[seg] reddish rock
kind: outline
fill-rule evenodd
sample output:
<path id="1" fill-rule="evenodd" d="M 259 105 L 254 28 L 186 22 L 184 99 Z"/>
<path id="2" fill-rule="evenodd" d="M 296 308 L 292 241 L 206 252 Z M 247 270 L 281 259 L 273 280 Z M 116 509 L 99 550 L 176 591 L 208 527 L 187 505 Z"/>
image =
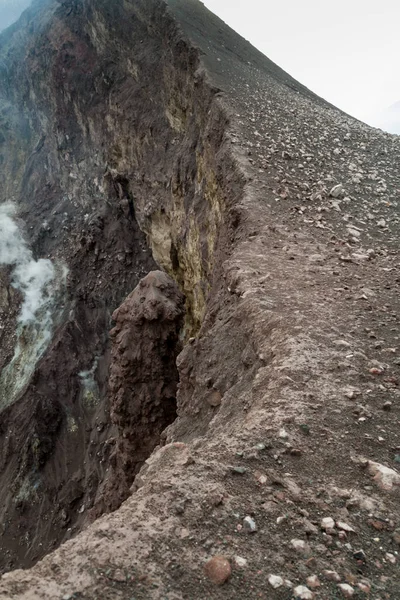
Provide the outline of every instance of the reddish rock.
<path id="1" fill-rule="evenodd" d="M 206 562 L 204 568 L 205 574 L 214 584 L 219 585 L 223 585 L 229 578 L 231 574 L 231 566 L 228 559 L 223 556 L 215 556 Z"/>

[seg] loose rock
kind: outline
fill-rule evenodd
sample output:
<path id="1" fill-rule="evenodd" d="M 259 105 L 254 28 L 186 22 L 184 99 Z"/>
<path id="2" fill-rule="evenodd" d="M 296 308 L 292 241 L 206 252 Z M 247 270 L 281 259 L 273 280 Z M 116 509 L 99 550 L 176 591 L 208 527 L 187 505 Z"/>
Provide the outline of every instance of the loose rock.
<path id="1" fill-rule="evenodd" d="M 249 533 L 255 533 L 257 530 L 257 526 L 255 522 L 250 516 L 246 516 L 244 520 L 243 521 L 243 529 Z"/>
<path id="2" fill-rule="evenodd" d="M 348 584 L 338 584 L 338 588 L 339 588 L 342 594 L 345 598 L 352 598 L 355 592 L 354 588 Z"/>
<path id="3" fill-rule="evenodd" d="M 313 592 L 308 588 L 305 586 L 299 585 L 301 586 L 297 586 L 294 590 L 294 598 L 298 600 L 313 600 L 314 596 Z"/>
<path id="4" fill-rule="evenodd" d="M 400 486 L 400 474 L 396 471 L 381 464 L 373 461 L 368 461 L 367 469 L 369 473 L 373 478 L 375 482 L 382 490 L 387 491 L 392 491 L 394 487 Z"/>
<path id="5" fill-rule="evenodd" d="M 268 579 L 269 582 L 271 586 L 275 589 L 277 589 L 283 586 L 284 585 L 284 581 L 282 577 L 274 575 L 270 575 Z"/>
<path id="6" fill-rule="evenodd" d="M 223 556 L 215 556 L 205 563 L 204 570 L 206 575 L 214 584 L 219 585 L 223 585 L 229 578 L 231 574 L 231 567 L 229 562 L 227 558 Z"/>
<path id="7" fill-rule="evenodd" d="M 330 529 L 334 529 L 335 527 L 335 521 L 330 517 L 326 517 L 328 518 L 323 518 L 321 522 L 321 528 L 325 530 Z"/>

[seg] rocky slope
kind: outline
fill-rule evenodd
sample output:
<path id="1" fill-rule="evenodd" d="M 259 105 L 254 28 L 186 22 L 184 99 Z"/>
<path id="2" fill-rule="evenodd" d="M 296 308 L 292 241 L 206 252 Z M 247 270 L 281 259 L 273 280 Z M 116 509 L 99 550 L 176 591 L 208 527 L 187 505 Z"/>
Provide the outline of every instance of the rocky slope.
<path id="1" fill-rule="evenodd" d="M 330 598 L 351 597 L 396 598 L 400 591 L 394 575 L 398 567 L 400 474 L 399 403 L 398 259 L 400 138 L 366 127 L 319 99 L 255 50 L 195 0 L 38 1 L 0 40 L 0 120 L 1 202 L 18 231 L 26 268 L 46 264 L 52 275 L 38 286 L 40 302 L 27 320 L 21 316 L 31 288 L 16 284 L 17 258 L 0 248 L 1 268 L 1 506 L 3 570 L 32 564 L 66 539 L 74 537 L 29 570 L 4 573 L 0 583 L 0 598 L 43 599 L 66 598 Z M 105 510 L 114 509 L 126 498 L 120 509 L 89 524 Z M 168 274 L 152 273 L 123 301 L 156 265 Z"/>

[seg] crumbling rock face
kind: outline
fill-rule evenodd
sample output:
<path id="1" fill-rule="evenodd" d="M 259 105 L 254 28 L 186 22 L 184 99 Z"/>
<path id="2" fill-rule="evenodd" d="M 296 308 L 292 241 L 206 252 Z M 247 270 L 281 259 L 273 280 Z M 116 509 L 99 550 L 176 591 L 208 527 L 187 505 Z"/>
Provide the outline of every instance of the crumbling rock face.
<path id="1" fill-rule="evenodd" d="M 162 271 L 151 271 L 113 314 L 115 325 L 110 334 L 112 345 L 109 375 L 109 392 L 111 421 L 116 426 L 118 434 L 114 449 L 110 457 L 111 472 L 107 476 L 101 498 L 93 512 L 115 510 L 127 496 L 135 474 L 159 442 L 161 432 L 176 419 L 176 400 L 178 377 L 176 358 L 181 348 L 180 335 L 183 327 L 184 309 L 184 297 L 173 280 Z"/>

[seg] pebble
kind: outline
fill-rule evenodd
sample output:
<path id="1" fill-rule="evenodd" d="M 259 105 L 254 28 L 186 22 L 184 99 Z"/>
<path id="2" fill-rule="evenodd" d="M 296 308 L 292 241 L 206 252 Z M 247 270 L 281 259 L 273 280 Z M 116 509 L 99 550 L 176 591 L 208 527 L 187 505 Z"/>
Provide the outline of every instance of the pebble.
<path id="1" fill-rule="evenodd" d="M 386 560 L 392 564 L 396 564 L 397 560 L 396 556 L 390 553 L 386 553 L 385 556 Z"/>
<path id="2" fill-rule="evenodd" d="M 118 568 L 110 577 L 110 579 L 117 582 L 126 582 L 127 578 L 123 571 L 119 569 Z"/>
<path id="3" fill-rule="evenodd" d="M 303 540 L 296 539 L 292 539 L 290 543 L 291 543 L 292 547 L 298 552 L 303 554 L 307 554 L 310 553 L 310 546 Z"/>
<path id="4" fill-rule="evenodd" d="M 337 199 L 343 198 L 344 194 L 345 196 L 343 186 L 342 184 L 338 184 L 333 187 L 330 192 L 329 195 L 334 198 Z"/>
<path id="5" fill-rule="evenodd" d="M 358 561 L 362 561 L 364 564 L 366 561 L 366 557 L 365 552 L 361 549 L 356 551 L 353 553 L 354 560 L 355 559 Z"/>
<path id="6" fill-rule="evenodd" d="M 344 522 L 340 521 L 339 520 L 336 524 L 338 528 L 346 532 L 350 532 L 355 533 L 355 531 L 351 526 Z"/>
<path id="7" fill-rule="evenodd" d="M 304 525 L 304 529 L 305 533 L 310 535 L 314 535 L 318 534 L 318 528 L 314 525 L 307 519 L 304 519 L 303 523 Z"/>
<path id="8" fill-rule="evenodd" d="M 369 594 L 371 590 L 371 586 L 368 584 L 363 582 L 359 582 L 361 583 L 358 583 L 358 588 L 363 592 L 367 594 Z"/>
<path id="9" fill-rule="evenodd" d="M 325 530 L 330 529 L 334 529 L 335 525 L 335 521 L 330 517 L 325 517 L 327 518 L 323 518 L 321 522 L 321 528 Z"/>
<path id="10" fill-rule="evenodd" d="M 268 579 L 268 581 L 273 588 L 276 589 L 277 589 L 283 586 L 284 585 L 284 581 L 282 577 L 274 575 L 270 575 Z"/>
<path id="11" fill-rule="evenodd" d="M 294 598 L 295 598 L 299 600 L 313 600 L 314 596 L 314 595 L 310 589 L 305 586 L 300 585 L 295 588 L 293 592 L 294 594 Z"/>
<path id="12" fill-rule="evenodd" d="M 382 490 L 387 491 L 392 491 L 394 487 L 400 486 L 400 474 L 396 471 L 381 464 L 373 461 L 368 461 L 367 469 L 369 474 L 372 476 L 375 482 Z"/>
<path id="13" fill-rule="evenodd" d="M 323 573 L 326 579 L 338 583 L 341 581 L 341 578 L 339 574 L 335 571 L 330 570 L 327 570 L 323 571 Z"/>
<path id="14" fill-rule="evenodd" d="M 204 567 L 205 575 L 209 578 L 211 582 L 217 585 L 223 585 L 229 578 L 231 574 L 231 567 L 229 562 L 227 558 L 223 556 L 215 556 L 206 562 Z"/>
<path id="15" fill-rule="evenodd" d="M 348 584 L 338 584 L 338 587 L 342 593 L 345 598 L 352 598 L 355 592 L 354 588 Z"/>
<path id="16" fill-rule="evenodd" d="M 400 529 L 396 529 L 393 533 L 393 539 L 396 544 L 400 545 Z"/>
<path id="17" fill-rule="evenodd" d="M 317 588 L 321 586 L 321 584 L 317 576 L 315 575 L 308 577 L 306 581 L 308 587 L 312 589 L 313 589 Z"/>
<path id="18" fill-rule="evenodd" d="M 255 522 L 250 516 L 246 516 L 243 521 L 243 529 L 249 533 L 255 533 L 257 530 L 257 526 Z"/>
<path id="19" fill-rule="evenodd" d="M 235 565 L 239 567 L 239 568 L 243 568 L 247 566 L 248 565 L 248 561 L 244 558 L 239 556 L 235 556 L 233 560 L 234 560 Z"/>
<path id="20" fill-rule="evenodd" d="M 240 467 L 235 466 L 230 468 L 231 472 L 232 472 L 235 474 L 245 474 L 247 471 L 248 470 L 244 467 L 238 466 Z"/>

